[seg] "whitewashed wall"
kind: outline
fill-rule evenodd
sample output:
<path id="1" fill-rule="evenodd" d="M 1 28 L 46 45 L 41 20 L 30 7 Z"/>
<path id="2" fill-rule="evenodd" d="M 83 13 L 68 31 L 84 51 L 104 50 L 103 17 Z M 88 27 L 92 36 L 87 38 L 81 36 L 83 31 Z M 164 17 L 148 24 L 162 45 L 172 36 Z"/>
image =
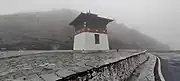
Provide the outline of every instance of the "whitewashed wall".
<path id="1" fill-rule="evenodd" d="M 74 50 L 84 50 L 82 49 L 87 50 L 109 50 L 109 48 L 108 35 L 106 34 L 98 33 L 84 32 L 80 34 L 79 34 L 74 37 Z M 101 44 L 95 44 L 95 39 L 94 34 L 99 34 L 99 36 L 100 38 L 99 37 L 100 43 Z"/>
<path id="2" fill-rule="evenodd" d="M 75 35 L 74 39 L 74 43 L 73 50 L 83 50 L 84 47 L 85 49 L 84 44 L 85 46 L 85 33 L 81 33 L 76 35 Z"/>

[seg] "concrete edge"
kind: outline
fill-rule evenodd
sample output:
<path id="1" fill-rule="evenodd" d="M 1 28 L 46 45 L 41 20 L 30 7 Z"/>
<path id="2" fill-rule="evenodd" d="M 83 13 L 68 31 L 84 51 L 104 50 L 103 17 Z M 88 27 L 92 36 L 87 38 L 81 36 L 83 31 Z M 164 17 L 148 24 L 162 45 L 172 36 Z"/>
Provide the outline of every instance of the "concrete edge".
<path id="1" fill-rule="evenodd" d="M 144 54 L 146 53 L 146 50 L 136 53 L 132 53 L 132 55 L 119 59 L 110 59 L 106 61 L 105 62 L 103 65 L 99 65 L 102 66 L 108 64 L 114 63 L 117 62 L 124 60 L 128 58 L 130 58 L 137 55 Z M 109 60 L 110 60 L 110 61 L 109 62 Z"/>
<path id="2" fill-rule="evenodd" d="M 159 58 L 160 57 L 157 57 L 158 63 L 158 73 L 161 81 L 165 81 L 165 80 L 161 71 L 161 62 Z"/>

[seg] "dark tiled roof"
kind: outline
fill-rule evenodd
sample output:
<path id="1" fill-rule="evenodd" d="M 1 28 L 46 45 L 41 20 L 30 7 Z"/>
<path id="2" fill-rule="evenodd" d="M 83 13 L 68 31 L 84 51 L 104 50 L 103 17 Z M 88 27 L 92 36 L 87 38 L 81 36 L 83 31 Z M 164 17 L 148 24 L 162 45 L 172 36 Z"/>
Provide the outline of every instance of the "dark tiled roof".
<path id="1" fill-rule="evenodd" d="M 75 25 L 85 22 L 93 22 L 91 21 L 95 22 L 95 21 L 100 23 L 104 22 L 103 23 L 107 24 L 112 21 L 113 21 L 113 20 L 101 17 L 97 17 L 99 16 L 97 14 L 87 13 L 81 13 L 80 15 L 75 18 L 75 20 L 74 20 L 69 24 L 71 25 Z"/>

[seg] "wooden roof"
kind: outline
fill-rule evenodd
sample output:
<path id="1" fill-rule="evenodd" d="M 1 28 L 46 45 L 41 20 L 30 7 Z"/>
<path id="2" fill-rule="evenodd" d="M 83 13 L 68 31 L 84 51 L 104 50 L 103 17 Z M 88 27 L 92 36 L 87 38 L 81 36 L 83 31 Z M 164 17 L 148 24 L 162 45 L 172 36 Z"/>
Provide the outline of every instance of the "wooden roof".
<path id="1" fill-rule="evenodd" d="M 81 24 L 85 22 L 90 22 L 95 21 L 93 22 L 98 22 L 102 23 L 102 22 L 107 25 L 109 22 L 113 21 L 113 20 L 101 17 L 97 17 L 99 16 L 97 14 L 93 14 L 89 12 L 87 13 L 80 13 L 80 15 L 75 18 L 75 19 L 69 24 L 74 26 L 80 24 Z"/>

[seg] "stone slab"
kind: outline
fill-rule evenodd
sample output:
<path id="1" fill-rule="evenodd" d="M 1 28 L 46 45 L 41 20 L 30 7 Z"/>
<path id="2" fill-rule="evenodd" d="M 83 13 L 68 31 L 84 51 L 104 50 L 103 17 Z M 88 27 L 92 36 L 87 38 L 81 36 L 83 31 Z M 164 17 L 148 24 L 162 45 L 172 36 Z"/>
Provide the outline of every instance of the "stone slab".
<path id="1" fill-rule="evenodd" d="M 75 74 L 76 72 L 68 70 L 69 69 L 63 69 L 65 70 L 60 70 L 56 72 L 57 75 L 63 77 L 65 77 L 72 74 Z"/>
<path id="2" fill-rule="evenodd" d="M 50 74 L 46 74 L 40 75 L 45 81 L 55 81 L 62 78 L 59 77 L 53 73 Z"/>

